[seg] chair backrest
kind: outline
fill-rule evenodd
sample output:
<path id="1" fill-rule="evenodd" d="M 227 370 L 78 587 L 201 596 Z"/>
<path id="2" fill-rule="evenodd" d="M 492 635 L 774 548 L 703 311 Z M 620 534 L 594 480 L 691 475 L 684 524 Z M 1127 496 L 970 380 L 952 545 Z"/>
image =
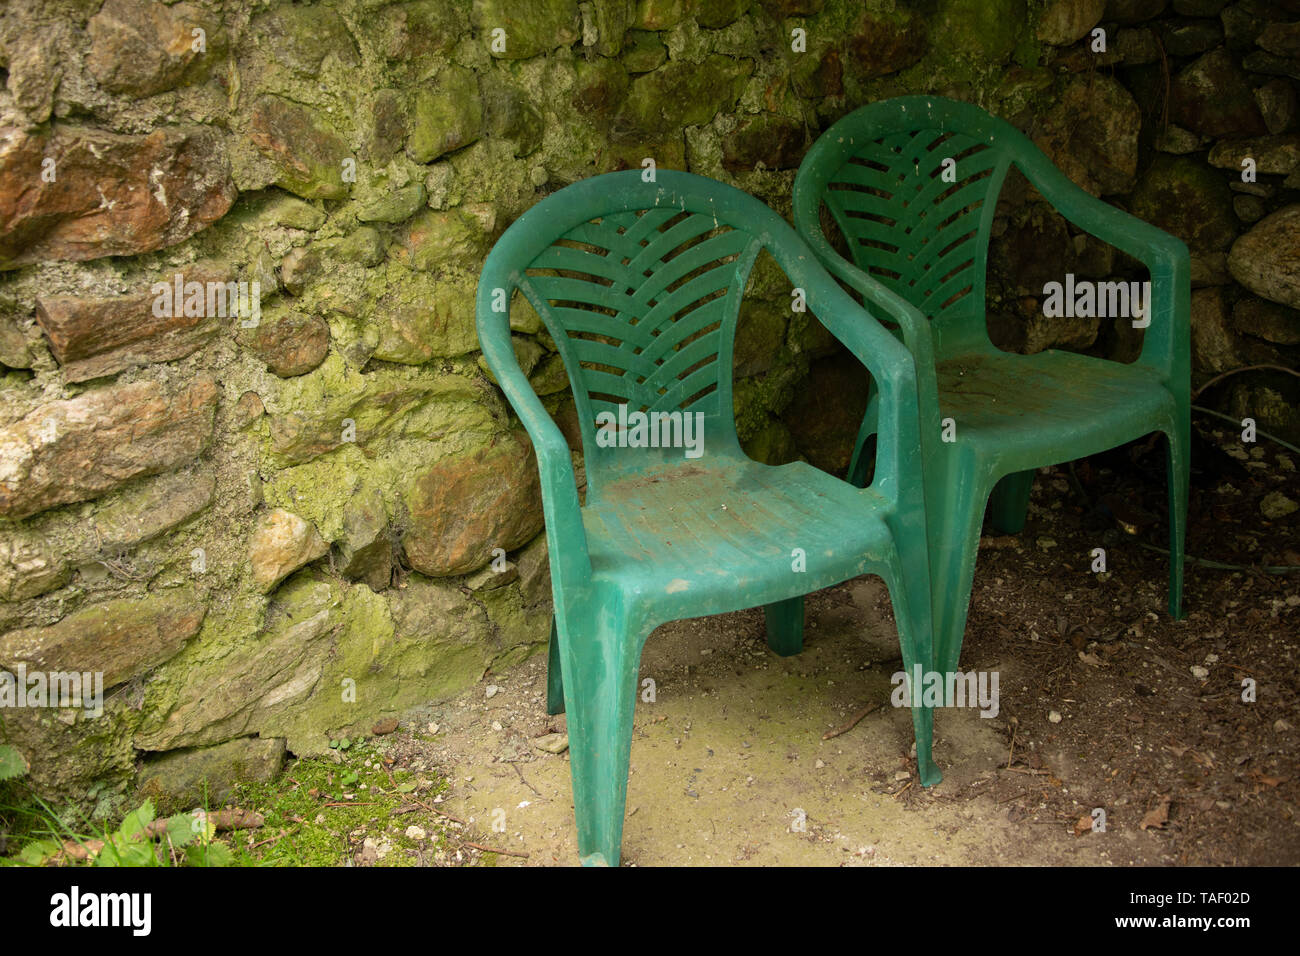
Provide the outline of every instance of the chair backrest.
<path id="1" fill-rule="evenodd" d="M 795 218 L 801 233 L 820 228 L 820 205 L 824 202 L 846 241 L 854 264 L 920 310 L 929 319 L 937 337 L 958 338 L 983 334 L 985 282 L 989 236 L 997 198 L 1015 150 L 1028 142 L 1015 128 L 970 104 L 933 96 L 909 96 L 882 101 L 862 108 L 841 119 L 817 140 L 801 166 L 795 186 Z"/>
<path id="2" fill-rule="evenodd" d="M 632 413 L 660 414 L 641 442 L 653 441 L 702 419 L 706 453 L 737 452 L 732 396 L 733 342 L 741 296 L 764 236 L 785 225 L 768 207 L 732 187 L 691 174 L 660 170 L 652 183 L 644 181 L 640 170 L 606 174 L 576 183 L 546 198 L 526 213 L 501 237 L 485 265 L 485 281 L 500 281 L 520 290 L 542 318 L 566 366 L 581 426 L 589 489 L 595 490 L 614 473 L 646 466 L 648 459 L 683 459 L 686 448 L 620 447 L 616 433 Z M 597 442 L 597 416 L 618 423 Z"/>

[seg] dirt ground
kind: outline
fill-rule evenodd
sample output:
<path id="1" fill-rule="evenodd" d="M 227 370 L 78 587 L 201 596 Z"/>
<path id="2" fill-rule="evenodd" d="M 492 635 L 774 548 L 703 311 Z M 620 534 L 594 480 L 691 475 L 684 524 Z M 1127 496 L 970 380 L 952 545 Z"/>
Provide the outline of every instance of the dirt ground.
<path id="1" fill-rule="evenodd" d="M 1163 449 L 1153 441 L 1038 474 L 1028 525 L 1017 537 L 988 536 L 981 551 L 961 668 L 999 673 L 1000 711 L 994 718 L 965 707 L 937 711 L 935 753 L 945 780 L 927 791 L 916 781 L 909 712 L 889 706 L 892 674 L 902 668 L 887 593 L 878 578 L 860 578 L 808 598 L 805 652 L 782 659 L 766 648 L 761 610 L 665 625 L 647 641 L 640 677 L 654 680 L 654 701 L 637 703 L 623 848 L 624 865 L 793 865 L 1026 864 L 1283 865 L 1300 863 L 1297 646 L 1300 642 L 1300 575 L 1264 573 L 1257 566 L 1300 565 L 1299 514 L 1267 520 L 1259 508 L 1269 492 L 1300 500 L 1293 456 L 1266 442 L 1242 446 L 1228 432 L 1201 428 L 1187 553 L 1257 570 L 1188 567 L 1187 619 L 1175 622 L 1166 610 L 1166 557 L 1148 548 L 1165 546 Z M 494 856 L 499 865 L 572 865 L 577 859 L 567 755 L 541 752 L 536 738 L 565 731 L 564 718 L 545 715 L 545 661 L 540 656 L 449 701 L 410 715 L 384 744 L 398 766 L 435 770 L 451 784 L 438 809 L 462 819 L 477 843 L 526 856 Z M 824 740 L 866 707 L 878 705 L 853 728 Z M 1096 547 L 1107 549 L 1107 573 L 1092 571 Z M 1243 701 L 1244 678 L 1254 680 L 1255 701 Z"/>

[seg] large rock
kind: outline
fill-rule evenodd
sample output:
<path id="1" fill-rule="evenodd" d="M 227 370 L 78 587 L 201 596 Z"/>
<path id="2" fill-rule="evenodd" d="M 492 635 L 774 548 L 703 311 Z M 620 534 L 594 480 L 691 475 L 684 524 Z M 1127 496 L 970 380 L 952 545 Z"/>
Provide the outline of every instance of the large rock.
<path id="1" fill-rule="evenodd" d="M 228 271 L 199 266 L 159 278 L 159 292 L 107 298 L 72 296 L 38 297 L 36 318 L 50 343 L 52 353 L 61 364 L 65 381 L 78 382 L 109 375 L 130 367 L 182 358 L 207 344 L 222 327 L 234 324 L 240 288 Z M 251 301 L 252 289 L 245 283 L 243 301 Z"/>
<path id="2" fill-rule="evenodd" d="M 418 163 L 428 163 L 442 155 L 472 143 L 480 137 L 483 124 L 482 105 L 477 78 L 473 71 L 450 65 L 416 91 L 410 113 L 411 130 L 407 145 L 407 154 Z"/>
<path id="3" fill-rule="evenodd" d="M 460 4 L 450 4 L 442 0 L 417 0 L 410 2 L 393 4 L 385 7 L 367 19 L 364 27 L 370 34 L 378 52 L 395 64 L 412 66 L 418 69 L 438 54 L 450 51 L 465 34 L 468 24 L 465 11 Z"/>
<path id="4" fill-rule="evenodd" d="M 158 591 L 143 598 L 109 601 L 69 615 L 54 625 L 13 631 L 0 637 L 0 665 L 10 670 L 22 663 L 30 670 L 74 672 L 102 672 L 105 690 L 143 673 L 174 656 L 199 629 L 207 609 L 198 593 L 189 588 Z"/>
<path id="5" fill-rule="evenodd" d="M 1209 154 L 1209 162 L 1216 167 L 1234 170 L 1239 174 L 1243 171 L 1242 161 L 1247 158 L 1254 159 L 1256 174 L 1289 175 L 1300 167 L 1300 134 L 1290 133 L 1244 140 L 1235 140 L 1220 142 L 1213 147 Z"/>
<path id="6" fill-rule="evenodd" d="M 650 139 L 666 137 L 680 132 L 683 127 L 710 123 L 718 112 L 728 111 L 734 107 L 753 68 L 753 62 L 714 54 L 697 65 L 681 61 L 671 61 L 659 69 L 635 78 L 622 109 L 620 125 L 628 127 L 630 131 Z M 674 103 L 674 109 L 665 109 L 665 103 Z"/>
<path id="7" fill-rule="evenodd" d="M 485 251 L 495 227 L 495 213 L 489 204 L 478 204 L 471 207 L 458 207 L 447 211 L 425 210 L 414 218 L 399 235 L 400 249 L 395 258 L 411 269 L 427 272 L 439 272 L 451 268 L 468 268 L 477 262 Z"/>
<path id="8" fill-rule="evenodd" d="M 1074 79 L 1065 90 L 1060 101 L 1043 119 L 1042 128 L 1035 141 L 1062 171 L 1083 188 L 1094 195 L 1106 195 L 1128 191 L 1133 187 L 1137 166 L 1141 112 L 1131 94 L 1114 79 L 1099 75 Z"/>
<path id="9" fill-rule="evenodd" d="M 303 5 L 291 2 L 281 2 L 273 9 L 257 16 L 253 21 L 251 33 L 258 48 L 280 65 L 304 77 L 317 78 L 327 57 L 331 57 L 344 67 L 358 65 L 360 60 L 348 27 L 340 14 L 325 4 Z"/>
<path id="10" fill-rule="evenodd" d="M 286 751 L 284 738 L 244 737 L 206 748 L 171 751 L 146 761 L 138 779 L 139 796 L 152 798 L 160 812 L 178 811 L 197 806 L 208 807 L 219 806 L 231 797 L 239 784 L 266 783 L 275 780 L 283 766 Z"/>
<path id="11" fill-rule="evenodd" d="M 324 120 L 321 112 L 267 93 L 254 102 L 248 138 L 272 161 L 278 170 L 277 185 L 305 199 L 342 199 L 348 196 L 351 184 L 344 176 L 344 160 L 352 158 L 347 144 Z"/>
<path id="12" fill-rule="evenodd" d="M 1233 278 L 1255 294 L 1274 302 L 1293 308 L 1300 308 L 1300 204 L 1292 204 L 1263 219 L 1233 245 L 1228 257 L 1228 266 Z"/>
<path id="13" fill-rule="evenodd" d="M 734 172 L 751 170 L 761 163 L 768 169 L 793 169 L 799 166 L 808 145 L 804 124 L 789 117 L 775 114 L 759 114 L 745 120 L 724 140 L 722 162 L 724 169 Z"/>
<path id="14" fill-rule="evenodd" d="M 888 15 L 865 11 L 849 25 L 843 47 L 847 63 L 853 64 L 852 75 L 867 80 L 897 72 L 917 62 L 926 54 L 928 34 L 926 19 L 919 11 L 900 8 Z M 949 36 L 964 43 L 986 35 L 964 19 L 975 13 L 966 0 L 950 0 L 947 12 L 950 18 L 961 19 L 965 29 Z M 992 26 L 995 33 L 1000 27 L 991 21 L 980 25 Z"/>
<path id="15" fill-rule="evenodd" d="M 1103 19 L 1117 21 L 1124 24 L 1130 24 L 1151 19 L 1159 15 L 1168 4 L 1168 0 L 1107 0 Z"/>
<path id="16" fill-rule="evenodd" d="M 492 418 L 481 390 L 467 377 L 456 375 L 423 375 L 414 378 L 378 372 L 335 379 L 331 374 L 333 357 L 317 373 L 285 381 L 302 385 L 302 390 L 287 403 L 287 409 L 271 414 L 269 428 L 272 452 L 285 464 L 300 464 L 353 442 L 369 457 L 374 443 L 406 425 L 408 417 L 418 412 L 436 420 L 438 430 L 466 427 L 473 416 L 477 425 Z"/>
<path id="17" fill-rule="evenodd" d="M 139 488 L 134 487 L 106 506 L 100 508 L 88 522 L 90 533 L 82 547 L 87 553 L 93 548 L 106 554 L 129 549 L 150 540 L 179 525 L 206 509 L 212 502 L 215 492 L 215 474 L 210 471 L 201 471 L 196 474 L 177 473 L 161 476 Z"/>
<path id="18" fill-rule="evenodd" d="M 204 17 L 202 11 L 187 2 L 169 6 L 149 0 L 107 0 L 97 14 L 90 19 L 87 28 L 91 45 L 86 65 L 99 85 L 110 92 L 139 96 L 149 96 L 178 86 L 195 58 L 203 55 L 196 48 L 195 28 L 205 30 L 203 46 L 207 49 L 214 40 L 219 21 L 214 17 Z"/>
<path id="19" fill-rule="evenodd" d="M 1083 38 L 1100 21 L 1106 6 L 1106 0 L 1055 0 L 1041 16 L 1037 29 L 1037 36 L 1039 40 L 1054 46 L 1067 46 Z"/>
<path id="20" fill-rule="evenodd" d="M 812 465 L 841 477 L 847 472 L 858 430 L 866 409 L 869 382 L 857 360 L 847 352 L 812 363 L 805 385 L 798 390 L 782 417 L 793 436 L 799 451 Z"/>
<path id="21" fill-rule="evenodd" d="M 12 602 L 22 601 L 47 592 L 66 583 L 72 573 L 69 564 L 53 551 L 48 541 L 41 535 L 28 531 L 7 528 L 0 538 L 0 600 Z"/>
<path id="22" fill-rule="evenodd" d="M 1244 297 L 1235 304 L 1233 310 L 1233 325 L 1236 331 L 1258 337 L 1275 344 L 1289 346 L 1300 345 L 1300 312 L 1265 300 L 1253 297 Z"/>
<path id="23" fill-rule="evenodd" d="M 412 365 L 421 364 L 435 357 L 449 357 L 466 354 L 478 349 L 474 309 L 474 285 L 470 279 L 453 277 L 443 279 L 422 273 L 415 273 L 402 285 L 392 285 L 378 303 L 374 320 L 379 340 L 373 356 L 380 360 Z"/>
<path id="24" fill-rule="evenodd" d="M 490 49 L 491 55 L 504 59 L 524 59 L 564 46 L 570 46 L 581 38 L 581 20 L 577 0 L 538 0 L 525 4 L 516 3 L 511 0 L 474 0 L 471 12 L 471 22 L 482 42 L 489 43 L 496 28 L 504 30 L 505 50 Z"/>
<path id="25" fill-rule="evenodd" d="M 94 390 L 72 399 L 42 404 L 15 423 L 0 429 L 0 517 L 23 518 L 54 506 L 94 498 L 138 476 L 164 472 L 196 456 L 210 442 L 218 393 L 214 380 L 205 376 L 173 394 L 167 394 L 157 382 L 149 381 Z"/>
<path id="26" fill-rule="evenodd" d="M 518 434 L 503 437 L 491 446 L 469 454 L 444 458 L 413 479 L 406 496 L 411 521 L 403 541 L 410 567 L 432 577 L 466 574 L 488 563 L 495 547 L 508 551 L 530 540 L 543 524 L 537 466 L 530 442 Z"/>
<path id="27" fill-rule="evenodd" d="M 318 317 L 295 312 L 275 320 L 262 322 L 254 329 L 242 333 L 241 339 L 275 375 L 285 378 L 306 374 L 319 366 L 327 356 L 330 342 L 329 325 Z"/>
<path id="28" fill-rule="evenodd" d="M 137 137 L 60 124 L 52 131 L 28 133 L 13 127 L 0 128 L 0 271 L 44 260 L 82 260 L 150 252 L 185 240 L 223 216 L 237 196 L 222 140 L 212 129 L 174 126 Z"/>
<path id="29" fill-rule="evenodd" d="M 377 487 L 364 487 L 344 505 L 342 539 L 337 542 L 340 558 L 339 571 L 349 578 L 362 581 L 375 591 L 381 591 L 389 585 L 391 577 L 393 548 L 389 533 L 388 514 L 382 494 Z"/>
<path id="30" fill-rule="evenodd" d="M 1131 199 L 1130 209 L 1133 214 L 1182 239 L 1194 253 L 1213 253 L 1225 251 L 1236 236 L 1237 224 L 1231 208 L 1232 194 L 1222 175 L 1190 157 L 1174 157 L 1158 156 L 1143 175 Z"/>
<path id="31" fill-rule="evenodd" d="M 1170 119 L 1178 125 L 1209 137 L 1240 137 L 1263 135 L 1267 130 L 1245 73 L 1236 64 L 1226 49 L 1219 48 L 1202 56 L 1179 72 L 1173 81 L 1170 92 Z"/>
<path id="32" fill-rule="evenodd" d="M 1241 365 L 1241 350 L 1237 339 L 1231 328 L 1230 316 L 1220 288 L 1195 289 L 1192 294 L 1190 321 L 1193 364 L 1196 369 L 1216 373 L 1226 371 Z"/>
<path id="33" fill-rule="evenodd" d="M 260 519 L 249 541 L 249 555 L 254 582 L 262 592 L 270 592 L 288 575 L 309 563 L 327 555 L 329 547 L 312 525 L 299 516 L 282 509 L 274 509 Z"/>

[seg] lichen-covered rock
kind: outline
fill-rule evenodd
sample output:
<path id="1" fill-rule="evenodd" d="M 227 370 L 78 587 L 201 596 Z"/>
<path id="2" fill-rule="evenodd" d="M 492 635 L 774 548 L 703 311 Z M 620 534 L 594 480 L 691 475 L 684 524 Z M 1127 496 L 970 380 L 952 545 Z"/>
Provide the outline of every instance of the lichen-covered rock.
<path id="1" fill-rule="evenodd" d="M 731 109 L 736 103 L 753 68 L 752 61 L 734 59 L 720 55 L 711 55 L 698 66 L 680 61 L 670 61 L 658 70 L 638 77 L 633 81 L 621 113 L 624 122 L 639 134 L 648 138 L 665 137 L 685 127 L 709 123 L 718 112 Z"/>
<path id="2" fill-rule="evenodd" d="M 1300 311 L 1248 295 L 1237 301 L 1233 308 L 1233 326 L 1235 330 L 1279 345 L 1290 346 L 1300 345 Z"/>
<path id="3" fill-rule="evenodd" d="M 1241 362 L 1241 350 L 1237 339 L 1231 328 L 1229 313 L 1220 288 L 1194 289 L 1191 300 L 1191 344 L 1194 362 L 1198 368 L 1211 372 L 1221 372 L 1239 366 Z"/>
<path id="4" fill-rule="evenodd" d="M 1291 175 L 1300 165 L 1300 134 L 1291 133 L 1252 139 L 1223 141 L 1216 144 L 1209 152 L 1209 162 L 1216 167 L 1235 170 L 1239 173 L 1244 169 L 1243 161 L 1248 158 L 1254 160 L 1256 174 Z"/>
<path id="5" fill-rule="evenodd" d="M 350 262 L 369 267 L 376 266 L 385 259 L 387 246 L 383 236 L 375 227 L 363 226 L 345 238 L 327 247 L 327 255 L 344 262 Z"/>
<path id="6" fill-rule="evenodd" d="M 1170 118 L 1179 125 L 1207 136 L 1216 137 L 1242 137 L 1263 135 L 1266 128 L 1246 76 L 1225 49 L 1219 48 L 1200 57 L 1177 74 L 1170 89 Z"/>
<path id="7" fill-rule="evenodd" d="M 99 85 L 110 92 L 138 96 L 149 96 L 178 86 L 194 59 L 206 55 L 219 29 L 220 21 L 187 2 L 168 6 L 148 0 L 107 0 L 86 25 L 91 44 L 86 66 Z"/>
<path id="8" fill-rule="evenodd" d="M 199 127 L 167 127 L 138 137 L 61 124 L 48 131 L 28 133 L 13 127 L 0 128 L 0 271 L 44 260 L 83 260 L 148 252 L 180 242 L 224 216 L 236 195 L 222 141 L 213 130 Z"/>
<path id="9" fill-rule="evenodd" d="M 69 615 L 52 626 L 23 629 L 0 636 L 0 665 L 10 670 L 23 663 L 30 670 L 74 672 L 102 672 L 104 690 L 144 673 L 175 655 L 200 628 L 206 611 L 206 603 L 194 589 L 183 588 L 156 592 L 140 599 L 121 599 L 98 604 Z"/>
<path id="10" fill-rule="evenodd" d="M 1149 20 L 1159 15 L 1168 5 L 1169 0 L 1107 0 L 1103 18 L 1125 24 L 1129 24 Z"/>
<path id="11" fill-rule="evenodd" d="M 362 581 L 374 591 L 380 591 L 388 587 L 391 578 L 393 545 L 389 532 L 389 515 L 381 493 L 377 487 L 367 486 L 352 496 L 344 507 L 343 522 L 344 535 L 337 543 L 340 558 L 339 571 L 350 579 Z"/>
<path id="12" fill-rule="evenodd" d="M 282 509 L 274 509 L 260 519 L 249 541 L 249 556 L 254 582 L 262 592 L 270 592 L 287 576 L 305 565 L 326 555 L 329 549 L 328 545 L 308 522 L 296 515 Z"/>
<path id="13" fill-rule="evenodd" d="M 354 158 L 345 141 L 328 125 L 320 111 L 310 109 L 278 96 L 267 94 L 258 98 L 252 109 L 249 138 L 272 162 L 278 170 L 277 185 L 305 199 L 344 199 L 349 194 L 351 182 L 345 179 L 345 161 Z"/>
<path id="14" fill-rule="evenodd" d="M 408 155 L 418 163 L 428 163 L 446 153 L 466 146 L 479 138 L 483 126 L 482 106 L 477 77 L 473 71 L 450 65 L 416 90 L 409 115 L 410 133 L 406 147 Z"/>
<path id="15" fill-rule="evenodd" d="M 408 67 L 418 75 L 436 55 L 449 52 L 466 33 L 468 22 L 464 6 L 442 0 L 415 0 L 411 2 L 390 4 L 368 16 L 362 26 L 368 32 L 378 52 L 394 65 Z"/>
<path id="16" fill-rule="evenodd" d="M 1279 22 L 1272 22 L 1260 33 L 1256 40 L 1257 44 L 1265 50 L 1276 55 L 1294 58 L 1300 57 L 1300 21 L 1287 23 Z"/>
<path id="17" fill-rule="evenodd" d="M 535 0 L 525 5 L 506 0 L 474 0 L 471 12 L 471 23 L 485 44 L 493 40 L 493 30 L 503 30 L 504 49 L 489 47 L 492 56 L 504 59 L 526 59 L 562 46 L 570 46 L 581 38 L 581 21 L 577 0 Z"/>
<path id="18" fill-rule="evenodd" d="M 197 806 L 216 806 L 226 801 L 240 784 L 267 783 L 275 779 L 283 766 L 286 751 L 284 738 L 245 737 L 201 749 L 171 751 L 146 761 L 138 779 L 138 798 L 150 798 L 160 813 Z"/>
<path id="19" fill-rule="evenodd" d="M 539 478 L 531 444 L 520 435 L 503 436 L 495 445 L 470 454 L 444 458 L 414 478 L 406 495 L 411 522 L 402 541 L 411 568 L 433 577 L 468 573 L 489 562 L 495 547 L 510 551 L 532 538 L 542 527 Z"/>
<path id="20" fill-rule="evenodd" d="M 1293 308 L 1300 308 L 1300 204 L 1291 204 L 1263 219 L 1233 245 L 1228 257 L 1228 266 L 1234 278 L 1249 290 L 1266 299 Z"/>
<path id="21" fill-rule="evenodd" d="M 752 169 L 760 163 L 767 169 L 790 169 L 798 167 L 808 146 L 804 124 L 792 118 L 775 114 L 759 114 L 743 121 L 723 142 L 722 166 L 732 172 Z"/>
<path id="22" fill-rule="evenodd" d="M 330 342 L 330 329 L 321 318 L 297 312 L 292 312 L 276 320 L 262 322 L 254 329 L 241 331 L 241 340 L 277 377 L 286 378 L 306 374 L 319 366 L 328 354 Z"/>
<path id="23" fill-rule="evenodd" d="M 378 337 L 373 356 L 380 360 L 414 365 L 424 363 L 435 357 L 463 355 L 478 349 L 475 325 L 475 284 L 472 276 L 450 277 L 442 280 L 426 273 L 416 273 L 398 288 L 391 288 L 376 305 L 374 320 Z"/>
<path id="24" fill-rule="evenodd" d="M 427 196 L 426 187 L 421 183 L 413 183 L 392 192 L 367 206 L 358 213 L 358 220 L 362 222 L 380 222 L 393 224 L 402 222 L 410 218 L 424 207 Z"/>
<path id="25" fill-rule="evenodd" d="M 737 325 L 734 344 L 734 374 L 738 379 L 768 371 L 778 363 L 790 312 L 788 303 L 779 302 L 775 303 L 759 300 L 743 302 Z"/>
<path id="26" fill-rule="evenodd" d="M 210 442 L 218 393 L 214 380 L 205 376 L 168 395 L 156 381 L 146 381 L 94 390 L 74 398 L 40 405 L 12 424 L 0 429 L 0 516 L 19 519 L 58 505 L 91 499 L 119 486 L 134 477 L 164 472 L 196 456 Z"/>
<path id="27" fill-rule="evenodd" d="M 0 537 L 0 600 L 16 602 L 40 595 L 63 585 L 70 578 L 71 570 L 68 562 L 55 553 L 47 540 L 33 532 L 15 529 L 7 529 Z"/>
<path id="28" fill-rule="evenodd" d="M 1040 18 L 1037 29 L 1037 39 L 1054 46 L 1067 46 L 1083 38 L 1100 21 L 1106 6 L 1106 0 L 1054 0 Z"/>
<path id="29" fill-rule="evenodd" d="M 647 73 L 659 68 L 666 61 L 668 52 L 666 47 L 656 33 L 638 30 L 629 32 L 627 42 L 622 55 L 623 66 L 629 74 Z"/>
<path id="30" fill-rule="evenodd" d="M 495 213 L 490 205 L 481 204 L 471 207 L 458 207 L 448 211 L 425 210 L 413 219 L 399 235 L 401 251 L 397 258 L 411 269 L 427 272 L 437 272 L 452 268 L 469 268 L 476 264 L 485 251 L 495 227 Z"/>
<path id="31" fill-rule="evenodd" d="M 1279 134 L 1289 130 L 1295 125 L 1297 110 L 1297 94 L 1293 84 L 1284 79 L 1274 78 L 1255 88 L 1255 96 L 1268 131 L 1272 134 Z"/>
<path id="32" fill-rule="evenodd" d="M 630 25 L 639 29 L 654 31 L 667 30 L 677 25 L 685 14 L 685 0 L 634 0 L 635 8 Z"/>
<path id="33" fill-rule="evenodd" d="M 355 66 L 360 62 L 355 43 L 342 16 L 327 5 L 302 5 L 291 2 L 280 2 L 272 9 L 256 17 L 251 26 L 257 47 L 271 56 L 275 62 L 304 78 L 317 78 L 326 58 L 332 56 L 341 66 Z"/>
<path id="34" fill-rule="evenodd" d="M 1131 94 L 1116 80 L 1099 75 L 1072 80 L 1062 95 L 1060 103 L 1043 118 L 1042 129 L 1034 141 L 1062 171 L 1084 189 L 1095 195 L 1106 195 L 1129 191 L 1133 186 L 1138 162 L 1138 140 L 1141 124 L 1141 112 Z"/>
<path id="35" fill-rule="evenodd" d="M 941 0 L 930 34 L 943 42 L 949 50 L 985 61 L 1002 62 L 1011 56 L 1027 23 L 1025 0 Z M 924 16 L 919 10 L 910 10 L 902 23 L 889 27 L 884 39 L 888 48 L 912 49 L 918 33 L 922 36 L 920 53 L 924 52 Z M 860 32 L 860 47 L 864 52 L 870 50 L 871 32 Z M 901 59 L 891 58 L 888 63 L 900 63 L 894 69 L 901 69 L 910 56 Z M 866 19 L 869 23 L 873 19 L 869 14 Z M 874 69 L 867 75 L 877 75 Z"/>
<path id="36" fill-rule="evenodd" d="M 144 294 L 112 297 L 52 296 L 37 299 L 37 321 L 50 342 L 51 352 L 61 365 L 66 382 L 80 382 L 112 374 L 133 366 L 179 359 L 208 344 L 223 326 L 233 326 L 241 298 L 240 285 L 227 268 L 198 265 L 161 277 L 153 290 Z M 243 300 L 251 303 L 252 289 L 245 285 Z"/>
<path id="37" fill-rule="evenodd" d="M 1167 54 L 1172 57 L 1188 57 L 1200 55 L 1220 45 L 1223 40 L 1223 30 L 1217 22 L 1210 20 L 1189 20 L 1162 23 L 1159 29 L 1161 40 Z"/>
<path id="38" fill-rule="evenodd" d="M 1231 192 L 1222 175 L 1191 157 L 1157 157 L 1143 176 L 1132 196 L 1130 209 L 1134 214 L 1183 240 L 1194 253 L 1225 251 L 1236 236 L 1238 226 L 1231 211 Z"/>
<path id="39" fill-rule="evenodd" d="M 110 553 L 129 549 L 151 540 L 176 527 L 205 510 L 213 500 L 216 484 L 214 472 L 201 470 L 194 474 L 182 473 L 164 475 L 146 483 L 133 485 L 110 503 L 98 509 L 88 523 L 91 532 L 82 546 L 83 551 L 88 554 L 95 552 Z"/>

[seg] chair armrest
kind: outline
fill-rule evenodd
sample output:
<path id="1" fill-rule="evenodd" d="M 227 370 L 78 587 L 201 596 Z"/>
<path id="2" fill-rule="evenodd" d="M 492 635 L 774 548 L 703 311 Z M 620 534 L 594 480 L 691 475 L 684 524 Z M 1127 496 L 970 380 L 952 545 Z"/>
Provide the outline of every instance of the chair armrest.
<path id="1" fill-rule="evenodd" d="M 485 266 L 477 292 L 476 323 L 481 350 L 498 383 L 526 429 L 537 455 L 552 577 L 555 583 L 554 594 L 577 594 L 591 578 L 592 570 L 570 451 L 561 431 L 543 405 L 519 365 L 512 346 L 509 319 L 509 304 L 517 283 L 514 276 L 506 277 L 489 265 Z M 505 311 L 493 311 L 494 302 L 506 302 Z M 504 292 L 504 301 L 497 293 L 498 288 Z"/>
<path id="2" fill-rule="evenodd" d="M 921 453 L 916 363 L 911 352 L 838 285 L 823 268 L 805 241 L 791 233 L 788 242 L 768 243 L 769 252 L 795 286 L 804 290 L 805 301 L 824 326 L 855 355 L 876 380 L 879 396 L 879 426 L 877 442 L 876 475 L 871 488 L 901 507 L 920 507 L 922 490 L 920 461 Z"/>
<path id="3" fill-rule="evenodd" d="M 1151 300 L 1148 304 L 1147 326 L 1138 363 L 1156 370 L 1168 384 L 1186 379 L 1190 330 L 1190 258 L 1186 245 L 1175 237 L 1148 223 L 1089 194 L 1068 178 L 1027 139 L 1015 163 L 1029 181 L 1058 212 L 1081 229 L 1137 259 L 1146 265 L 1151 275 Z"/>

